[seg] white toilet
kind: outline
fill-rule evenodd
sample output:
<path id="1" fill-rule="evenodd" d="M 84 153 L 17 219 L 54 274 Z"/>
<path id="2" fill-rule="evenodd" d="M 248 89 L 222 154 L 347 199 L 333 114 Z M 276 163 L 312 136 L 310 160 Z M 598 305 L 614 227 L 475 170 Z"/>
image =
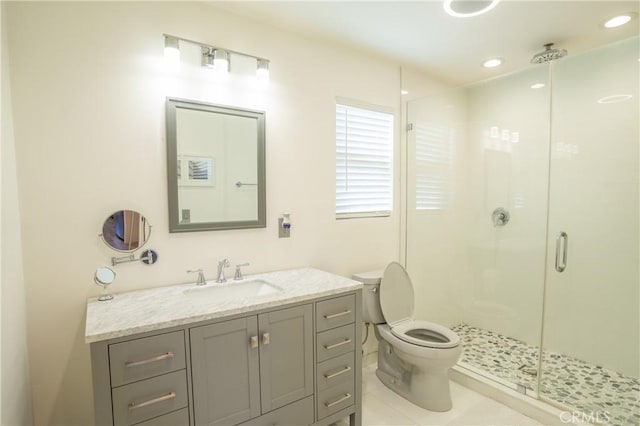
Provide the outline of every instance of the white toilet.
<path id="1" fill-rule="evenodd" d="M 377 376 L 384 384 L 395 392 L 421 407 L 433 411 L 449 411 L 452 407 L 448 374 L 448 369 L 455 365 L 461 354 L 462 348 L 459 336 L 447 327 L 433 323 L 413 319 L 414 307 L 414 290 L 410 279 L 404 268 L 398 262 L 393 262 L 388 265 L 383 274 L 376 272 L 356 274 L 352 278 L 364 284 L 363 299 L 363 320 L 375 325 L 375 332 L 379 342 Z"/>

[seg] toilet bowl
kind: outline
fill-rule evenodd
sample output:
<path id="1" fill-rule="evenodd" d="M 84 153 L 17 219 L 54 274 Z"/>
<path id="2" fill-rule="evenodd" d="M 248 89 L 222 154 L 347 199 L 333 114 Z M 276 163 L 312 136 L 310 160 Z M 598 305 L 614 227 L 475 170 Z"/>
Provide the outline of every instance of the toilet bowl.
<path id="1" fill-rule="evenodd" d="M 449 411 L 452 407 L 449 384 L 448 370 L 455 365 L 461 354 L 462 346 L 458 335 L 446 327 L 435 323 L 413 319 L 414 298 L 413 287 L 408 275 L 402 266 L 396 262 L 391 262 L 383 273 L 375 272 L 355 274 L 353 278 L 364 283 L 363 302 L 363 320 L 375 325 L 375 334 L 379 341 L 377 377 L 389 388 L 420 407 L 433 411 Z"/>

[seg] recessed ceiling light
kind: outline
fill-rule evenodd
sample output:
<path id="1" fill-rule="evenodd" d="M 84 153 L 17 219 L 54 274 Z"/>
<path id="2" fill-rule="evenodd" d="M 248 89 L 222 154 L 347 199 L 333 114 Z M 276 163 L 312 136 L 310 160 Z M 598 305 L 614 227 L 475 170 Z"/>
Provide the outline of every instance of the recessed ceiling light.
<path id="1" fill-rule="evenodd" d="M 502 64 L 503 62 L 504 61 L 500 58 L 492 58 L 483 62 L 483 67 L 488 68 L 493 68 L 498 66 Z"/>
<path id="2" fill-rule="evenodd" d="M 635 14 L 633 13 L 627 13 L 620 15 L 616 16 L 609 19 L 603 24 L 605 28 L 615 28 L 623 25 L 631 21 L 633 18 Z"/>
<path id="3" fill-rule="evenodd" d="M 545 84 L 543 83 L 535 83 L 530 86 L 531 89 L 539 89 L 545 87 Z"/>
<path id="4" fill-rule="evenodd" d="M 618 94 L 620 95 L 615 95 L 607 96 L 602 98 L 597 101 L 600 104 L 605 104 L 621 102 L 631 99 L 633 96 L 630 94 Z"/>
<path id="5" fill-rule="evenodd" d="M 483 14 L 494 8 L 498 4 L 500 0 L 444 0 L 443 8 L 447 14 L 456 17 L 471 17 Z"/>
<path id="6" fill-rule="evenodd" d="M 407 95 L 409 92 L 408 91 L 403 89 L 402 91 L 401 89 L 401 94 L 403 95 Z"/>

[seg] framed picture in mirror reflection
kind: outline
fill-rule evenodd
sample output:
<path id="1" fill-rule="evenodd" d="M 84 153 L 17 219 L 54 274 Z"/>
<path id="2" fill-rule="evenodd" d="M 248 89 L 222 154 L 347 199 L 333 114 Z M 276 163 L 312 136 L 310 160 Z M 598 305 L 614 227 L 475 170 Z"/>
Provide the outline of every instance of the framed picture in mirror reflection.
<path id="1" fill-rule="evenodd" d="M 203 156 L 195 156 L 183 155 L 178 158 L 177 167 L 177 178 L 179 186 L 198 186 L 215 187 L 215 163 L 214 158 Z"/>

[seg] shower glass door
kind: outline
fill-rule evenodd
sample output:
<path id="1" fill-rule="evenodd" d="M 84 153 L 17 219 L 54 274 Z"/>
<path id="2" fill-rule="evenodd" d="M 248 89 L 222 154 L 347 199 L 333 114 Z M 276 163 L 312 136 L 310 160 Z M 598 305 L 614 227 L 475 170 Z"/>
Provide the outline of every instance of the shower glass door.
<path id="1" fill-rule="evenodd" d="M 406 265 L 415 287 L 416 299 L 415 315 L 421 319 L 437 322 L 452 328 L 463 339 L 463 353 L 459 365 L 522 392 L 533 393 L 537 390 L 538 356 L 541 335 L 547 220 L 550 97 L 547 65 L 540 65 L 512 74 L 409 102 L 407 114 L 411 129 L 407 134 L 407 248 Z"/>
<path id="2" fill-rule="evenodd" d="M 637 37 L 604 48 L 552 62 L 552 112 L 548 242 L 540 395 L 576 411 L 580 419 L 595 424 L 640 424 L 640 384 L 638 380 L 640 364 L 639 273 L 639 135 L 638 60 L 639 44 Z"/>

